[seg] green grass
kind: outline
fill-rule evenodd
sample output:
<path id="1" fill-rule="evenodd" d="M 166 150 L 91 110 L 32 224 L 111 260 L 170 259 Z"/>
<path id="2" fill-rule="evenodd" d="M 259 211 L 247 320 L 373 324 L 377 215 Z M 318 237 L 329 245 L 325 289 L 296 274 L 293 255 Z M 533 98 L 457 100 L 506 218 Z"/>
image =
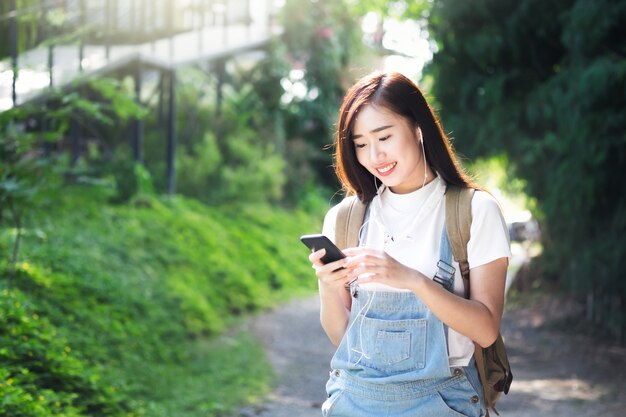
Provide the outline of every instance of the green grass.
<path id="1" fill-rule="evenodd" d="M 51 199 L 29 218 L 17 266 L 12 270 L 6 263 L 14 235 L 10 229 L 0 229 L 1 272 L 0 292 L 0 416 L 224 416 L 243 403 L 256 401 L 272 387 L 273 375 L 260 346 L 250 335 L 225 331 L 246 316 L 294 296 L 314 292 L 315 282 L 306 258 L 306 249 L 298 241 L 299 235 L 321 229 L 320 217 L 266 206 L 210 208 L 190 199 L 143 197 L 124 205 L 107 204 L 107 193 L 95 187 L 64 188 L 59 196 Z"/>

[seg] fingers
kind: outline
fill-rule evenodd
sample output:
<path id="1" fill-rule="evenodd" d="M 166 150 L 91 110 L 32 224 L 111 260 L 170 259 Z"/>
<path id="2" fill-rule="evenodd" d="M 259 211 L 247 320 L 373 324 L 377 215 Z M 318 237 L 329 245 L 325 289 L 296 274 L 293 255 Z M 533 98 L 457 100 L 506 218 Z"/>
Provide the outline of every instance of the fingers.
<path id="1" fill-rule="evenodd" d="M 349 270 L 351 276 L 355 277 L 360 276 L 365 274 L 370 275 L 377 275 L 384 276 L 388 268 L 383 265 L 360 263 L 353 268 Z"/>
<path id="2" fill-rule="evenodd" d="M 315 251 L 310 254 L 309 258 L 315 271 L 320 284 L 327 287 L 339 287 L 344 285 L 349 279 L 349 271 L 344 267 L 347 259 L 342 259 L 325 265 L 321 260 L 325 254 L 325 249 L 320 249 L 319 251 Z"/>
<path id="3" fill-rule="evenodd" d="M 383 252 L 376 250 L 368 248 L 362 247 L 355 247 L 351 248 L 345 249 L 342 251 L 349 257 L 356 256 L 362 254 L 368 254 L 383 253 Z"/>
<path id="4" fill-rule="evenodd" d="M 322 248 L 323 249 L 317 250 L 319 251 L 314 251 L 309 255 L 309 259 L 313 265 L 314 269 L 317 266 L 321 266 L 325 265 L 321 262 L 321 258 L 326 254 L 326 250 Z"/>
<path id="5" fill-rule="evenodd" d="M 346 267 L 350 272 L 351 279 L 358 277 L 360 283 L 375 281 L 391 284 L 390 278 L 399 275 L 399 264 L 391 257 L 383 251 L 364 248 L 354 248 L 344 251 L 348 256 L 346 263 Z"/>
<path id="6" fill-rule="evenodd" d="M 313 263 L 313 268 L 317 270 L 321 268 L 327 269 L 333 271 L 338 270 L 336 269 L 344 268 L 348 258 L 344 258 L 337 261 L 326 264 L 322 263 L 322 259 L 326 253 L 326 249 L 322 249 L 312 252 L 309 256 L 309 260 Z"/>
<path id="7" fill-rule="evenodd" d="M 309 255 L 309 259 L 312 263 L 319 281 L 322 285 L 335 286 L 343 285 L 348 282 L 353 280 L 358 277 L 360 282 L 375 281 L 387 282 L 391 276 L 396 275 L 398 271 L 393 272 L 397 262 L 383 251 L 360 247 L 343 250 L 347 258 L 328 264 L 323 264 L 321 260 L 325 253 L 324 249 L 314 252 Z"/>
<path id="8" fill-rule="evenodd" d="M 370 266 L 381 265 L 387 263 L 391 258 L 387 256 L 384 252 L 367 249 L 363 249 L 361 250 L 351 250 L 349 255 L 346 253 L 349 256 L 346 260 L 346 268 L 350 269 L 354 269 L 361 266 L 366 265 L 372 265 Z"/>

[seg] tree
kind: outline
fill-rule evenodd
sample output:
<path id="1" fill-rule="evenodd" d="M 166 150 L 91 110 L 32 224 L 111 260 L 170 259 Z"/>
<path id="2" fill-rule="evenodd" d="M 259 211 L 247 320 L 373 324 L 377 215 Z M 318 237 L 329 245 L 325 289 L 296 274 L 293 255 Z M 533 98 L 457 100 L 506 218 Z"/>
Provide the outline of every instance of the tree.
<path id="1" fill-rule="evenodd" d="M 626 169 L 626 31 L 622 23 L 626 18 L 626 1 L 600 0 L 592 2 L 581 0 L 563 0 L 544 2 L 539 0 L 507 1 L 492 0 L 465 2 L 439 0 L 434 2 L 429 24 L 439 48 L 430 67 L 436 83 L 433 92 L 439 102 L 446 130 L 451 131 L 456 148 L 471 157 L 507 154 L 515 173 L 527 181 L 527 191 L 536 198 L 543 221 L 544 251 L 542 261 L 550 278 L 567 290 L 576 293 L 593 293 L 597 299 L 610 306 L 603 314 L 610 327 L 623 335 L 625 324 L 626 285 L 621 277 L 626 261 L 626 184 L 621 178 Z"/>
<path id="2" fill-rule="evenodd" d="M 323 151 L 332 143 L 336 115 L 347 84 L 353 80 L 344 80 L 346 71 L 352 59 L 359 53 L 361 46 L 357 16 L 348 8 L 346 0 L 337 1 L 333 0 L 287 0 L 282 11 L 282 21 L 285 31 L 283 36 L 291 65 L 294 70 L 285 81 L 288 87 L 284 99 L 286 129 L 288 133 L 287 154 L 289 162 L 287 192 L 296 199 L 304 197 L 298 193 L 307 192 L 312 183 L 320 184 L 331 189 L 336 189 L 338 185 L 332 169 L 331 153 Z"/>

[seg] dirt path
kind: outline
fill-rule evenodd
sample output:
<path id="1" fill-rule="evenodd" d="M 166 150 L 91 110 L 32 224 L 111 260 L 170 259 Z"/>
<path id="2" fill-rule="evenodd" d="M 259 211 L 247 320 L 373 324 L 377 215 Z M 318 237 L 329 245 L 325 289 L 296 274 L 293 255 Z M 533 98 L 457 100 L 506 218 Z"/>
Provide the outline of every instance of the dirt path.
<path id="1" fill-rule="evenodd" d="M 503 399 L 499 410 L 503 417 L 525 417 L 547 415 L 561 417 L 620 417 L 626 414 L 626 349 L 606 341 L 598 341 L 588 335 L 575 333 L 565 319 L 574 308 L 569 303 L 544 297 L 528 307 L 516 309 L 505 314 L 502 330 L 506 340 L 514 375 L 514 380 L 509 395 Z"/>
<path id="2" fill-rule="evenodd" d="M 325 384 L 329 374 L 329 364 L 334 348 L 322 330 L 319 320 L 319 298 L 314 296 L 304 299 L 296 300 L 282 306 L 276 310 L 254 318 L 250 324 L 251 331 L 256 335 L 266 348 L 266 352 L 279 378 L 279 385 L 262 408 L 254 410 L 250 409 L 242 410 L 240 417 L 321 417 L 320 407 L 326 397 Z"/>
<path id="3" fill-rule="evenodd" d="M 626 414 L 626 348 L 595 343 L 591 337 L 562 331 L 549 324 L 563 317 L 564 305 L 547 298 L 533 303 L 532 307 L 516 309 L 505 313 L 502 332 L 506 340 L 515 378 L 509 395 L 503 398 L 498 408 L 502 417 L 534 417 L 538 416 L 569 417 L 620 417 Z M 239 417 L 321 417 L 319 408 L 325 397 L 324 386 L 328 375 L 330 358 L 334 350 L 322 330 L 318 320 L 319 310 L 319 299 L 316 296 L 294 301 L 250 321 L 250 328 L 266 347 L 269 358 L 279 376 L 279 385 L 261 408 L 241 410 Z"/>

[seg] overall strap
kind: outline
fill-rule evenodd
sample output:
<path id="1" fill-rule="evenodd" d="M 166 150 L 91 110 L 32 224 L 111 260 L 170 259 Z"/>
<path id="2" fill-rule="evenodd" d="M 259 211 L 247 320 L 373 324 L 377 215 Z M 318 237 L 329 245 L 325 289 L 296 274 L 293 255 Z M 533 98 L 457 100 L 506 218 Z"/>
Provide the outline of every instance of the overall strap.
<path id="1" fill-rule="evenodd" d="M 456 270 L 452 265 L 452 260 L 453 256 L 451 246 L 444 226 L 441 236 L 439 254 L 439 260 L 437 264 L 437 271 L 434 276 L 433 280 L 441 285 L 450 292 L 453 292 L 454 284 L 454 275 Z"/>
<path id="2" fill-rule="evenodd" d="M 359 231 L 363 223 L 367 206 L 359 200 L 358 196 L 351 196 L 346 198 L 341 202 L 337 215 L 335 231 L 335 244 L 341 249 L 359 246 Z"/>
<path id="3" fill-rule="evenodd" d="M 450 243 L 444 226 L 441 236 L 439 252 L 439 260 L 437 263 L 437 271 L 432 279 L 441 285 L 448 291 L 453 292 L 454 290 L 455 273 L 456 269 L 452 265 L 452 259 L 453 257 Z M 443 323 L 447 349 L 449 355 L 449 337 L 448 326 L 444 323 Z"/>

